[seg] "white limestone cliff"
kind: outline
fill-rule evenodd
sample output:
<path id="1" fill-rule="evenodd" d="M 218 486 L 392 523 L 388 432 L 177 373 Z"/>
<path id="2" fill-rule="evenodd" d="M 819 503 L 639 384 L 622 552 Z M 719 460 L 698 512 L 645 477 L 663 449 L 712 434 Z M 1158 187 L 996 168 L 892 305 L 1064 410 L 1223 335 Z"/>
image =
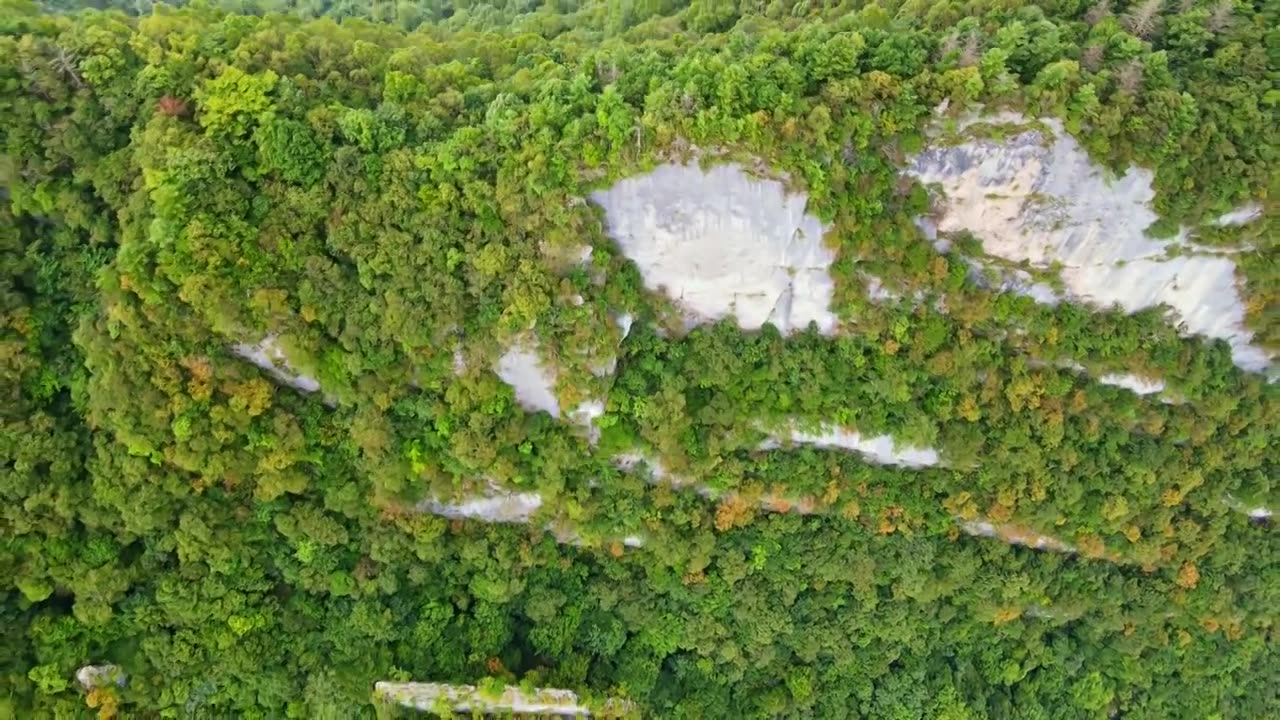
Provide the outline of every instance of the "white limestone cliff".
<path id="1" fill-rule="evenodd" d="M 517 344 L 509 348 L 498 361 L 494 369 L 497 374 L 502 380 L 513 388 L 517 403 L 526 410 L 532 412 L 544 411 L 556 418 L 560 416 L 559 403 L 555 393 L 555 376 L 543 363 L 537 352 L 536 345 Z"/>
<path id="2" fill-rule="evenodd" d="M 1076 548 L 1053 536 L 1045 535 L 1021 526 L 1006 523 L 1002 524 L 993 523 L 988 520 L 959 520 L 961 531 L 972 536 L 996 538 L 1010 544 L 1026 546 L 1033 549 L 1067 553 L 1074 553 Z"/>
<path id="3" fill-rule="evenodd" d="M 858 453 L 874 463 L 917 468 L 933 466 L 939 464 L 938 452 L 931 448 L 899 446 L 890 435 L 864 436 L 854 431 L 834 425 L 823 425 L 818 432 L 809 432 L 800 429 L 794 422 L 775 433 L 760 445 L 760 449 L 772 449 L 783 447 L 784 443 L 850 450 Z"/>
<path id="4" fill-rule="evenodd" d="M 556 393 L 556 373 L 546 365 L 539 355 L 537 343 L 529 341 L 512 345 L 499 359 L 494 368 L 495 373 L 506 383 L 512 387 L 518 404 L 528 412 L 544 411 L 556 418 L 561 417 L 561 410 Z M 586 429 L 590 440 L 594 443 L 598 436 L 598 430 L 594 425 L 594 420 L 604 414 L 605 402 L 599 399 L 588 399 L 581 402 L 567 414 L 567 419 Z"/>
<path id="5" fill-rule="evenodd" d="M 1160 393 L 1164 391 L 1166 386 L 1162 380 L 1146 378 L 1131 373 L 1108 373 L 1098 377 L 1098 382 L 1126 389 L 1138 395 L 1147 395 Z"/>
<path id="6" fill-rule="evenodd" d="M 459 501 L 445 501 L 435 498 L 431 498 L 418 503 L 417 510 L 455 519 L 475 519 L 487 522 L 502 523 L 527 523 L 544 502 L 538 493 L 515 493 L 491 486 L 488 494 L 472 496 Z"/>
<path id="7" fill-rule="evenodd" d="M 1214 220 L 1213 224 L 1220 227 L 1235 226 L 1245 225 L 1262 216 L 1262 208 L 1260 204 L 1256 203 L 1249 203 L 1236 209 L 1223 214 Z"/>
<path id="8" fill-rule="evenodd" d="M 282 383 L 306 393 L 313 393 L 320 389 L 319 381 L 313 377 L 295 371 L 289 364 L 283 349 L 279 346 L 277 336 L 273 334 L 267 336 L 257 344 L 238 343 L 232 346 L 232 352 L 270 374 Z"/>
<path id="9" fill-rule="evenodd" d="M 87 665 L 78 669 L 76 673 L 76 679 L 83 689 L 90 690 L 114 684 L 119 687 L 124 687 L 127 682 L 127 675 L 120 666 L 113 664 L 102 664 L 98 665 Z"/>
<path id="10" fill-rule="evenodd" d="M 1055 119 L 1041 120 L 1048 130 L 1028 129 L 1004 140 L 973 139 L 954 145 L 935 144 L 911 158 L 906 174 L 939 188 L 936 222 L 938 233 L 969 231 L 981 241 L 986 255 L 1047 269 L 1058 267 L 1069 299 L 1101 308 L 1116 306 L 1129 313 L 1161 305 L 1168 306 L 1172 319 L 1187 333 L 1228 341 L 1237 366 L 1250 371 L 1264 371 L 1272 359 L 1267 351 L 1252 344 L 1253 334 L 1245 325 L 1245 310 L 1237 284 L 1234 262 L 1225 254 L 1196 252 L 1187 242 L 1186 230 L 1169 240 L 1156 239 L 1146 233 L 1157 217 L 1152 208 L 1152 172 L 1132 167 L 1121 177 L 1109 177 Z M 1229 222 L 1246 222 L 1248 213 L 1225 218 Z M 1000 122 L 1018 121 L 1017 117 L 1001 117 Z"/>
<path id="11" fill-rule="evenodd" d="M 695 165 L 665 164 L 646 174 L 621 180 L 609 189 L 593 193 L 591 199 L 605 209 L 607 232 L 637 266 L 648 289 L 665 292 L 687 315 L 688 327 L 733 316 L 744 330 L 756 330 L 769 321 L 785 334 L 803 330 L 813 321 L 822 333 L 833 333 L 838 320 L 830 309 L 834 285 L 828 270 L 836 255 L 824 245 L 825 228 L 819 219 L 806 212 L 807 197 L 788 193 L 780 181 L 755 178 L 736 165 L 719 165 L 705 171 Z"/>
<path id="12" fill-rule="evenodd" d="M 375 694 L 388 701 L 407 707 L 430 712 L 440 703 L 460 714 L 526 714 L 542 716 L 589 717 L 594 712 L 583 703 L 574 692 L 562 689 L 540 688 L 525 689 L 515 686 L 506 686 L 499 692 L 489 693 L 473 685 L 453 685 L 441 683 L 418 683 L 376 682 Z M 603 703 L 602 709 L 609 717 L 619 717 L 631 712 L 633 706 L 628 701 L 610 698 Z"/>

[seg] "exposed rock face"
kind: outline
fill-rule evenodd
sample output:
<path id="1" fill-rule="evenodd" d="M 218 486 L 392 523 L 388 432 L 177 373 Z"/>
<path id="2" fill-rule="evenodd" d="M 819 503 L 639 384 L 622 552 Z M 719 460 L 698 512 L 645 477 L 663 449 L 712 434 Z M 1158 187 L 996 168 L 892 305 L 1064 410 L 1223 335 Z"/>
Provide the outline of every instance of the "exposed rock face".
<path id="1" fill-rule="evenodd" d="M 1131 373 L 1103 373 L 1094 377 L 1099 384 L 1122 388 L 1141 396 L 1163 393 L 1167 388 L 1166 383 L 1160 377 L 1143 376 Z M 1060 360 L 1053 364 L 1033 359 L 1028 363 L 1034 367 L 1048 367 L 1052 365 L 1088 376 L 1090 373 L 1089 369 L 1077 362 L 1069 360 Z M 1161 402 L 1168 404 L 1177 404 L 1181 401 L 1176 397 L 1165 395 L 1159 398 Z"/>
<path id="2" fill-rule="evenodd" d="M 1262 216 L 1262 207 L 1256 203 L 1250 203 L 1224 214 L 1217 218 L 1213 224 L 1221 227 L 1230 226 L 1237 226 L 1246 224 Z"/>
<path id="3" fill-rule="evenodd" d="M 1273 517 L 1274 511 L 1265 504 L 1252 505 L 1242 502 L 1233 496 L 1229 495 L 1225 499 L 1226 504 L 1234 510 L 1245 514 L 1252 519 L 1257 520 L 1267 520 Z"/>
<path id="4" fill-rule="evenodd" d="M 487 695 L 475 686 L 437 683 L 408 683 L 376 682 L 375 693 L 391 702 L 425 711 L 433 710 L 441 700 L 458 713 L 505 714 L 517 713 L 543 716 L 586 717 L 593 715 L 591 709 L 582 704 L 576 694 L 569 690 L 540 688 L 527 691 L 515 686 L 506 686 L 497 697 Z M 610 699 L 603 704 L 605 713 L 614 717 L 626 714 L 632 707 L 626 700 Z"/>
<path id="5" fill-rule="evenodd" d="M 85 691 L 114 684 L 123 688 L 127 682 L 127 676 L 120 666 L 112 664 L 103 664 L 101 665 L 87 665 L 78 669 L 76 673 L 76 679 Z"/>
<path id="6" fill-rule="evenodd" d="M 723 165 L 704 171 L 695 165 L 667 165 L 647 174 L 620 181 L 610 189 L 593 193 L 592 200 L 605 208 L 608 234 L 617 242 L 624 254 L 636 263 L 648 289 L 665 291 L 687 313 L 690 326 L 734 316 L 743 329 L 754 330 L 771 321 L 783 334 L 805 329 L 813 321 L 823 333 L 833 333 L 838 319 L 829 310 L 834 286 L 828 270 L 835 256 L 823 243 L 824 227 L 816 217 L 806 213 L 807 197 L 787 194 L 781 182 L 754 178 L 735 165 Z"/>
<path id="7" fill-rule="evenodd" d="M 932 448 L 898 447 L 891 436 L 886 435 L 865 437 L 856 432 L 835 426 L 825 426 L 817 433 L 802 431 L 793 425 L 782 432 L 771 437 L 760 445 L 761 449 L 774 449 L 782 446 L 783 441 L 825 448 L 839 448 L 857 452 L 875 463 L 919 468 L 937 465 L 939 461 L 938 453 Z"/>
<path id="8" fill-rule="evenodd" d="M 529 524 L 543 504 L 541 496 L 535 493 L 513 493 L 492 485 L 487 494 L 474 496 L 458 502 L 444 502 L 433 498 L 418 504 L 417 510 L 447 517 L 495 523 Z M 791 437 L 793 441 L 853 450 L 883 464 L 894 464 L 918 468 L 938 464 L 938 456 L 932 449 L 896 448 L 888 435 L 865 440 L 855 433 L 827 428 L 821 434 L 797 432 Z M 659 461 L 640 452 L 630 452 L 613 456 L 613 464 L 625 472 L 647 472 L 649 483 L 666 485 L 678 491 L 691 492 L 717 503 L 739 502 L 743 499 L 736 491 L 720 491 L 692 479 L 669 473 Z M 983 518 L 968 520 L 956 517 L 959 528 L 968 535 L 993 538 L 1038 550 L 1071 553 L 1078 551 L 1075 547 L 1057 538 L 1015 523 L 995 523 Z M 814 496 L 785 496 L 771 493 L 751 501 L 765 512 L 822 515 L 832 510 Z M 553 522 L 545 526 L 560 543 L 575 545 L 586 544 L 571 523 Z M 631 548 L 645 547 L 646 539 L 640 535 L 630 534 L 605 540 Z M 1270 518 L 1270 511 L 1264 507 L 1248 508 L 1231 499 L 1239 509 L 1256 519 Z M 769 440 L 764 446 L 778 447 L 778 440 Z"/>
<path id="9" fill-rule="evenodd" d="M 517 402 L 524 408 L 532 412 L 544 411 L 555 417 L 559 416 L 560 410 L 558 401 L 554 391 L 555 377 L 543 364 L 534 347 L 523 345 L 517 345 L 508 349 L 496 364 L 495 371 L 501 379 L 513 388 Z"/>
<path id="10" fill-rule="evenodd" d="M 891 438 L 883 436 L 867 440 L 854 433 L 826 428 L 822 434 L 797 433 L 793 438 L 800 437 L 813 438 L 813 443 L 825 447 L 839 447 L 878 457 L 882 463 L 921 467 L 937 464 L 939 458 L 932 449 L 895 448 Z M 983 518 L 967 520 L 956 516 L 955 521 L 962 532 L 971 536 L 995 538 L 1012 545 L 1019 545 L 1038 550 L 1068 553 L 1077 552 L 1076 548 L 1060 539 L 1014 523 L 995 523 Z M 718 494 L 706 486 L 668 473 L 659 461 L 636 452 L 617 455 L 613 458 L 614 464 L 626 472 L 636 471 L 642 465 L 647 467 L 653 483 L 665 483 L 676 489 L 691 490 L 706 498 L 723 502 L 735 498 L 734 492 Z M 758 507 L 769 512 L 796 512 L 800 514 L 822 514 L 831 511 L 814 497 L 792 497 L 784 498 L 768 496 L 759 500 Z M 769 440 L 764 445 L 778 448 L 777 440 Z"/>
<path id="11" fill-rule="evenodd" d="M 544 504 L 543 496 L 533 492 L 515 493 L 490 483 L 487 492 L 473 495 L 454 501 L 445 501 L 433 496 L 417 504 L 415 510 L 453 519 L 461 519 L 503 524 L 531 524 L 535 516 Z M 578 533 L 571 522 L 552 520 L 543 525 L 561 544 L 585 545 L 586 541 Z M 639 548 L 644 546 L 645 538 L 640 535 L 633 534 L 603 539 L 607 542 L 617 542 L 628 548 Z"/>
<path id="12" fill-rule="evenodd" d="M 284 352 L 279 346 L 275 335 L 269 335 L 255 345 L 240 343 L 232 346 L 232 352 L 264 370 L 281 382 L 305 393 L 311 393 L 320 389 L 320 384 L 315 378 L 295 372 L 289 365 Z"/>
<path id="13" fill-rule="evenodd" d="M 1127 389 L 1139 395 L 1157 394 L 1163 391 L 1166 387 L 1163 381 L 1156 379 L 1149 379 L 1130 374 L 1119 374 L 1109 373 L 1097 378 L 1100 383 L 1119 387 Z"/>
<path id="14" fill-rule="evenodd" d="M 1061 299 L 1056 291 L 1050 286 L 1043 282 L 1036 281 L 1030 273 L 1019 269 L 1000 269 L 988 267 L 974 260 L 970 260 L 971 266 L 971 272 L 970 276 L 976 279 L 982 284 L 988 284 L 985 279 L 985 275 L 990 272 L 996 272 L 998 279 L 996 287 L 1003 292 L 1010 292 L 1030 298 L 1041 304 L 1052 306 L 1057 305 Z"/>
<path id="15" fill-rule="evenodd" d="M 434 498 L 424 501 L 417 506 L 420 511 L 428 512 L 450 518 L 476 519 L 488 522 L 505 523 L 527 523 L 544 502 L 538 493 L 513 493 L 494 487 L 488 495 L 472 497 L 459 502 L 443 502 Z"/>
<path id="16" fill-rule="evenodd" d="M 705 499 L 719 503 L 751 502 L 767 512 L 787 513 L 792 512 L 804 515 L 818 514 L 820 503 L 816 497 L 800 495 L 789 495 L 772 492 L 749 501 L 736 491 L 725 491 L 667 471 L 660 461 L 637 452 L 618 454 L 612 458 L 614 465 L 625 472 L 635 472 L 644 466 L 648 482 L 654 485 L 664 485 L 676 490 L 692 492 Z"/>
<path id="17" fill-rule="evenodd" d="M 624 312 L 616 316 L 615 320 L 621 332 L 622 338 L 623 340 L 629 335 L 635 319 L 633 314 Z"/>
<path id="18" fill-rule="evenodd" d="M 555 389 L 557 375 L 544 364 L 538 353 L 536 343 L 528 342 L 511 346 L 498 361 L 494 370 L 502 380 L 513 388 L 517 403 L 526 410 L 532 412 L 544 411 L 556 418 L 562 416 Z M 589 399 L 581 402 L 567 414 L 570 421 L 587 429 L 589 438 L 593 443 L 598 439 L 599 431 L 594 425 L 594 420 L 604 414 L 605 408 L 604 400 Z"/>
<path id="19" fill-rule="evenodd" d="M 995 524 L 986 520 L 970 520 L 961 522 L 961 529 L 966 533 L 974 536 L 998 538 L 1010 544 L 1022 545 L 1034 549 L 1068 553 L 1075 553 L 1075 548 L 1057 538 L 1041 534 L 1028 528 L 1012 524 Z"/>
<path id="20" fill-rule="evenodd" d="M 612 313 L 613 322 L 620 334 L 619 344 L 627 338 L 635 322 L 635 316 L 628 312 Z M 614 374 L 617 367 L 618 357 L 615 351 L 608 359 L 592 368 L 592 373 L 598 377 L 606 377 Z"/>
<path id="21" fill-rule="evenodd" d="M 1226 255 L 1189 253 L 1185 231 L 1171 241 L 1152 239 L 1145 231 L 1157 219 L 1149 204 L 1154 196 L 1151 171 L 1135 168 L 1110 181 L 1056 120 L 1046 120 L 1050 133 L 1029 129 L 1004 141 L 972 140 L 952 147 L 934 146 L 913 157 L 906 172 L 924 183 L 941 186 L 939 232 L 971 231 L 980 240 L 987 255 L 1046 268 L 1058 262 L 1069 298 L 1101 307 L 1117 305 L 1128 313 L 1164 304 L 1188 333 L 1227 340 L 1237 366 L 1259 372 L 1268 366 L 1271 354 L 1251 344 L 1252 334 L 1244 325 L 1245 311 L 1236 284 L 1235 265 Z M 1177 247 L 1183 254 L 1170 257 L 1167 250 Z"/>
<path id="22" fill-rule="evenodd" d="M 594 421 L 605 414 L 606 407 L 604 402 L 599 400 L 587 400 L 578 404 L 576 408 L 568 414 L 570 421 L 579 426 L 586 428 L 589 441 L 594 444 L 599 440 L 600 430 L 595 426 Z"/>

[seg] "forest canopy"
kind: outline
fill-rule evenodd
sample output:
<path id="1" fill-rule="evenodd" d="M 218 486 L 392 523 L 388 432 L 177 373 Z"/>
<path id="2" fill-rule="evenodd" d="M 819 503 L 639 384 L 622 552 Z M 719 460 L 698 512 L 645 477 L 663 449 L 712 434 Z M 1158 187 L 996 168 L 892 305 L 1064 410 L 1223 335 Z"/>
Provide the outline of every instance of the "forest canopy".
<path id="1" fill-rule="evenodd" d="M 1274 368 L 1238 365 L 1241 342 L 1267 360 L 1280 348 L 1280 162 L 1280 6 L 1268 0 L 831 0 L 455 0 L 0 1 L 0 718 L 129 717 L 339 718 L 411 715 L 374 695 L 376 681 L 569 689 L 593 708 L 648 717 L 1013 718 L 1259 718 L 1280 716 L 1276 687 L 1280 546 L 1270 514 L 1278 504 L 1280 396 Z M 1039 265 L 994 257 L 981 233 L 947 227 L 941 188 L 907 171 L 925 152 L 1019 144 L 1039 162 L 1070 146 L 1116 190 L 1149 181 L 1144 240 L 1227 271 L 1239 296 L 1240 337 L 1206 337 L 1160 302 L 1135 312 L 1070 295 L 1070 261 Z M 821 228 L 831 325 L 743 327 L 732 314 L 691 323 L 683 299 L 664 292 L 619 236 L 604 193 L 662 168 L 729 166 L 753 187 L 782 188 Z M 1070 218 L 1051 197 L 1027 201 Z"/>

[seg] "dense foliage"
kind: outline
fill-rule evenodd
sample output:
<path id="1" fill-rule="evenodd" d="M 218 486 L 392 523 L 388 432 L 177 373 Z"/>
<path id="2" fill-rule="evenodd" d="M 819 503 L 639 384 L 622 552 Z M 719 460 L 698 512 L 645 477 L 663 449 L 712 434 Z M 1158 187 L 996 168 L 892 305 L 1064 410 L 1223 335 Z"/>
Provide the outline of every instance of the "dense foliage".
<path id="1" fill-rule="evenodd" d="M 632 699 L 652 717 L 1097 718 L 1279 717 L 1274 609 L 1280 605 L 1280 544 L 1267 521 L 1251 521 L 1237 507 L 1276 503 L 1277 386 L 1233 367 L 1227 344 L 1180 336 L 1156 310 L 1131 316 L 1066 303 L 1051 307 L 974 283 L 957 253 L 939 255 L 914 225 L 929 195 L 899 172 L 944 98 L 953 117 L 980 104 L 1061 118 L 1101 163 L 1154 169 L 1161 224 L 1202 228 L 1201 243 L 1251 247 L 1237 257 L 1259 342 L 1280 347 L 1277 219 L 1212 229 L 1209 218 L 1280 191 L 1280 7 L 1266 0 L 1135 2 L 972 0 L 881 2 L 630 1 L 453 2 L 102 4 L 129 11 L 75 11 L 82 3 L 0 1 L 0 374 L 0 717 L 372 717 L 372 682 L 399 678 L 472 683 L 485 676 Z M 607 239 L 588 191 L 695 149 L 784 172 L 832 228 L 841 335 L 742 333 L 731 321 L 682 333 L 675 313 Z M 522 410 L 490 367 L 506 346 L 532 329 L 562 378 L 563 403 L 608 394 L 598 445 L 572 425 Z M 941 450 L 946 466 L 921 470 L 872 465 L 847 452 L 759 448 L 759 422 L 837 421 Z M 544 523 L 496 525 L 413 512 L 416 499 L 479 492 L 487 482 L 542 494 Z M 281 385 L 230 350 L 272 334 L 323 390 L 309 395 Z M 958 534 L 955 516 L 1030 526 L 1072 542 L 1079 554 L 1043 552 Z M 615 467 L 614 455 L 639 449 L 714 492 L 686 492 Z M 1159 373 L 1184 402 L 1163 404 L 1089 379 L 1113 370 Z M 73 673 L 90 662 L 122 665 L 129 682 L 85 693 Z M 867 272 L 917 302 L 868 301 Z M 614 316 L 624 310 L 640 318 L 625 339 Z M 582 241 L 596 247 L 587 267 L 573 264 Z M 591 372 L 617 354 L 614 375 Z"/>

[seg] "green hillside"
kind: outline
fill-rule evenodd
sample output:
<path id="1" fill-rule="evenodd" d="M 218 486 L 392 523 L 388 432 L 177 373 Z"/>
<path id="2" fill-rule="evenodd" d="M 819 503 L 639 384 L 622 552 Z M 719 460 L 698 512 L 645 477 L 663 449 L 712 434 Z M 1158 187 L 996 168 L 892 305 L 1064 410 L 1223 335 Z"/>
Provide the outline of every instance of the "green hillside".
<path id="1" fill-rule="evenodd" d="M 1280 344 L 1280 6 L 1272 0 L 905 0 L 585 0 L 126 3 L 0 2 L 0 718 L 349 718 L 411 715 L 374 698 L 375 681 L 569 688 L 589 703 L 655 718 L 1131 719 L 1280 717 L 1276 613 L 1280 603 L 1280 390 L 1271 358 Z M 762 328 L 743 323 L 759 262 L 724 280 L 742 286 L 730 312 L 692 317 L 693 295 L 661 287 L 602 198 L 622 180 L 683 166 L 691 184 L 728 165 L 757 196 L 680 195 L 642 207 L 656 233 L 695 233 L 733 207 L 703 265 L 668 262 L 691 276 L 733 262 L 781 189 L 821 227 L 830 263 L 766 267 L 787 286 Z M 1101 207 L 1072 241 L 1104 253 L 1141 242 L 1168 251 L 1100 265 L 998 258 L 991 232 L 1054 238 L 1074 232 L 1072 194 L 1093 187 Z M 979 188 L 965 201 L 924 176 L 940 168 L 988 183 L 1014 147 L 1037 168 L 1096 168 L 1066 190 Z M 1072 290 L 1090 282 L 1108 292 L 1169 267 L 1188 267 L 1138 311 Z M 536 411 L 515 378 L 519 349 L 548 376 L 551 411 Z M 833 285 L 815 323 L 792 294 L 809 275 Z M 1119 217 L 1122 197 L 1141 197 L 1149 181 L 1151 223 Z M 78 683 L 80 667 L 118 665 L 122 682 Z M 523 505 L 518 522 L 476 510 L 485 498 Z M 1239 296 L 1214 306 L 1178 307 L 1191 291 Z M 1033 224 L 965 209 L 986 205 L 1037 214 Z M 837 427 L 863 445 L 812 440 Z"/>

